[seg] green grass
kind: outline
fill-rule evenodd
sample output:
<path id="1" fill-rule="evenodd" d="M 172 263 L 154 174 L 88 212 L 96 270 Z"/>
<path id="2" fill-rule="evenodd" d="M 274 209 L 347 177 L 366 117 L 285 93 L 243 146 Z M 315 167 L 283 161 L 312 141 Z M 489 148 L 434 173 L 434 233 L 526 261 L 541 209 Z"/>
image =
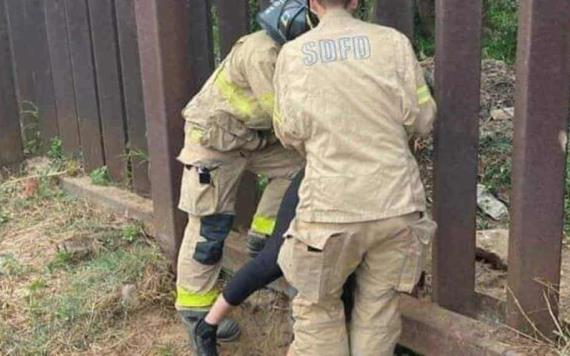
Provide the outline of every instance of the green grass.
<path id="1" fill-rule="evenodd" d="M 157 246 L 147 239 L 141 224 L 120 219 L 95 210 L 83 202 L 63 193 L 52 178 L 39 179 L 35 192 L 29 196 L 22 193 L 27 183 L 23 177 L 12 177 L 0 183 L 0 204 L 3 216 L 10 216 L 0 227 L 0 355 L 33 355 L 68 354 L 93 351 L 93 346 L 106 347 L 128 338 L 127 322 L 151 308 L 163 308 L 172 304 L 173 280 L 169 270 L 169 263 L 161 254 Z M 121 296 L 122 289 L 127 283 L 137 287 L 136 303 L 124 303 Z M 88 246 L 89 253 L 78 254 L 59 247 L 73 242 Z M 27 251 L 43 249 L 39 256 L 28 256 Z M 21 241 L 20 245 L 9 244 L 12 238 Z"/>
<path id="2" fill-rule="evenodd" d="M 517 35 L 518 24 L 517 9 L 518 0 L 484 0 L 484 6 L 483 57 L 489 59 L 495 59 L 504 61 L 509 64 L 513 64 L 516 59 Z M 435 39 L 423 27 L 420 18 L 416 16 L 415 41 L 415 46 L 420 58 L 435 56 Z"/>
<path id="3" fill-rule="evenodd" d="M 94 170 L 89 174 L 91 181 L 92 184 L 100 186 L 107 186 L 111 184 L 111 179 L 109 175 L 108 170 L 106 166 L 104 166 Z"/>
<path id="4" fill-rule="evenodd" d="M 502 192 L 509 191 L 511 186 L 511 162 L 512 140 L 510 136 L 507 136 L 505 132 L 499 131 L 494 134 L 483 137 L 480 141 L 480 159 L 484 169 L 480 181 L 495 194 Z"/>
<path id="5" fill-rule="evenodd" d="M 517 13 L 518 4 L 518 0 L 484 0 L 485 10 L 485 24 L 483 46 L 483 57 L 502 60 L 510 64 L 514 63 L 516 59 L 518 20 Z"/>

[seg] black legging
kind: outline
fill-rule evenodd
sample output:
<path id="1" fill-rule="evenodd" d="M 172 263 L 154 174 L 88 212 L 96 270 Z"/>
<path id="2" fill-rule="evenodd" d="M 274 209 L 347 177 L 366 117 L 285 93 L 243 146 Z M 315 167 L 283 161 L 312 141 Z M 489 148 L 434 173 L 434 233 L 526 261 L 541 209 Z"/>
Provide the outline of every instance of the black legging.
<path id="1" fill-rule="evenodd" d="M 228 303 L 233 306 L 237 306 L 244 302 L 251 294 L 273 282 L 283 276 L 283 273 L 277 264 L 277 260 L 281 246 L 284 240 L 283 237 L 295 215 L 296 210 L 299 200 L 298 194 L 301 182 L 304 176 L 304 169 L 294 179 L 286 192 L 277 215 L 277 219 L 276 226 L 272 235 L 266 243 L 266 245 L 257 257 L 245 264 L 233 277 L 226 286 L 223 292 L 223 296 Z M 351 275 L 345 283 L 342 296 L 341 298 L 345 307 L 345 315 L 347 320 L 350 320 L 353 303 L 353 291 L 356 283 L 354 275 Z"/>
<path id="2" fill-rule="evenodd" d="M 295 215 L 296 208 L 299 201 L 298 193 L 300 185 L 304 175 L 302 170 L 294 179 L 286 192 L 277 215 L 277 221 L 273 234 L 268 240 L 263 250 L 253 259 L 246 264 L 233 276 L 224 289 L 223 296 L 228 303 L 233 306 L 238 306 L 248 298 L 254 292 L 264 287 L 283 276 L 283 274 L 277 263 L 278 255 L 282 244 L 284 240 L 283 237 Z"/>

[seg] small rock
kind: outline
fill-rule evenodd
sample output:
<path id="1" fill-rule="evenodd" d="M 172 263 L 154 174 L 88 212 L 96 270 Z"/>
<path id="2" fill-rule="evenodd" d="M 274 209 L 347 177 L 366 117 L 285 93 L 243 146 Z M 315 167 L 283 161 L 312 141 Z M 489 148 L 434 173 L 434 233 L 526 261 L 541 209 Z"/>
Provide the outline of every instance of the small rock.
<path id="1" fill-rule="evenodd" d="M 491 264 L 494 269 L 501 270 L 506 270 L 508 263 L 509 230 L 503 229 L 496 229 L 494 230 L 483 230 L 477 232 L 477 249 L 476 254 L 478 258 L 482 259 L 486 262 Z"/>
<path id="2" fill-rule="evenodd" d="M 64 252 L 69 254 L 70 259 L 74 261 L 81 261 L 86 259 L 90 257 L 94 251 L 94 246 L 92 242 L 85 240 L 68 240 L 57 245 L 57 252 Z"/>
<path id="3" fill-rule="evenodd" d="M 496 109 L 491 111 L 491 116 L 493 120 L 509 120 L 513 118 L 514 116 L 514 109 L 515 108 L 512 107 L 508 108 L 504 108 Z"/>
<path id="4" fill-rule="evenodd" d="M 138 297 L 137 288 L 134 284 L 127 284 L 122 287 L 121 294 L 121 300 L 122 304 L 128 307 L 132 307 L 138 305 L 139 301 Z"/>
<path id="5" fill-rule="evenodd" d="M 489 216 L 493 219 L 497 221 L 503 220 L 509 218 L 509 212 L 507 206 L 493 195 L 488 190 L 484 185 L 478 183 L 477 188 L 477 202 L 478 206 L 485 214 Z"/>

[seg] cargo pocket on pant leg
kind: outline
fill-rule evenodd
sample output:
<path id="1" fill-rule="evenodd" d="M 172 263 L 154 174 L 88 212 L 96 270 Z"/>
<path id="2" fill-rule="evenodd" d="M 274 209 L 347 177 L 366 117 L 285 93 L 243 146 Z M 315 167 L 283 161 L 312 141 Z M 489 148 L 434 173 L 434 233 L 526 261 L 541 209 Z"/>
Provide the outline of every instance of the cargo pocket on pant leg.
<path id="1" fill-rule="evenodd" d="M 187 164 L 184 168 L 179 206 L 180 209 L 190 214 L 197 216 L 201 216 L 210 215 L 216 213 L 219 205 L 219 165 L 193 166 Z"/>
<path id="2" fill-rule="evenodd" d="M 408 254 L 405 258 L 396 290 L 403 293 L 411 293 L 416 285 L 418 283 L 422 273 L 428 248 L 434 235 L 437 226 L 434 221 L 433 221 L 426 216 L 424 216 L 411 224 L 408 228 L 410 233 L 410 244 Z"/>
<path id="3" fill-rule="evenodd" d="M 278 263 L 282 270 L 286 279 L 298 292 L 306 300 L 316 303 L 322 301 L 327 294 L 332 292 L 332 280 L 334 277 L 334 268 L 326 268 L 330 262 L 331 258 L 335 253 L 335 248 L 336 244 L 333 243 L 334 238 L 338 238 L 337 234 L 327 233 L 316 238 L 313 236 L 302 235 L 304 232 L 300 234 L 286 234 L 286 240 L 281 249 L 278 259 Z"/>

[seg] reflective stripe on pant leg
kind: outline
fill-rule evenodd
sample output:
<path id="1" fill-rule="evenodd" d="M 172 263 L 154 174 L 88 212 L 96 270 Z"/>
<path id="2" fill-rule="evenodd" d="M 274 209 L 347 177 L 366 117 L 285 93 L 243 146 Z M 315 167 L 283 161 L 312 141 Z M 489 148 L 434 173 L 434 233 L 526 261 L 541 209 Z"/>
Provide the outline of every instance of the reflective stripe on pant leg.
<path id="1" fill-rule="evenodd" d="M 264 192 L 260 201 L 251 226 L 252 231 L 261 235 L 270 236 L 273 232 L 276 222 L 276 216 L 284 196 L 291 183 L 291 179 L 275 178 L 271 179 Z"/>
<path id="2" fill-rule="evenodd" d="M 275 217 L 268 217 L 261 215 L 255 215 L 251 227 L 251 231 L 252 231 L 258 234 L 269 236 L 273 233 L 274 229 L 275 229 L 276 221 Z"/>
<path id="3" fill-rule="evenodd" d="M 208 292 L 204 293 L 194 293 L 189 291 L 182 287 L 178 286 L 177 288 L 176 307 L 178 309 L 205 309 L 211 307 L 214 303 L 220 293 L 218 290 L 214 289 Z"/>
<path id="4" fill-rule="evenodd" d="M 215 288 L 221 268 L 221 261 L 211 265 L 201 263 L 194 258 L 196 248 L 200 242 L 208 241 L 204 237 L 200 236 L 202 218 L 190 215 L 188 224 L 186 228 L 184 238 L 180 249 L 178 261 L 177 292 L 176 309 L 201 309 L 208 308 L 215 300 L 218 292 Z"/>

